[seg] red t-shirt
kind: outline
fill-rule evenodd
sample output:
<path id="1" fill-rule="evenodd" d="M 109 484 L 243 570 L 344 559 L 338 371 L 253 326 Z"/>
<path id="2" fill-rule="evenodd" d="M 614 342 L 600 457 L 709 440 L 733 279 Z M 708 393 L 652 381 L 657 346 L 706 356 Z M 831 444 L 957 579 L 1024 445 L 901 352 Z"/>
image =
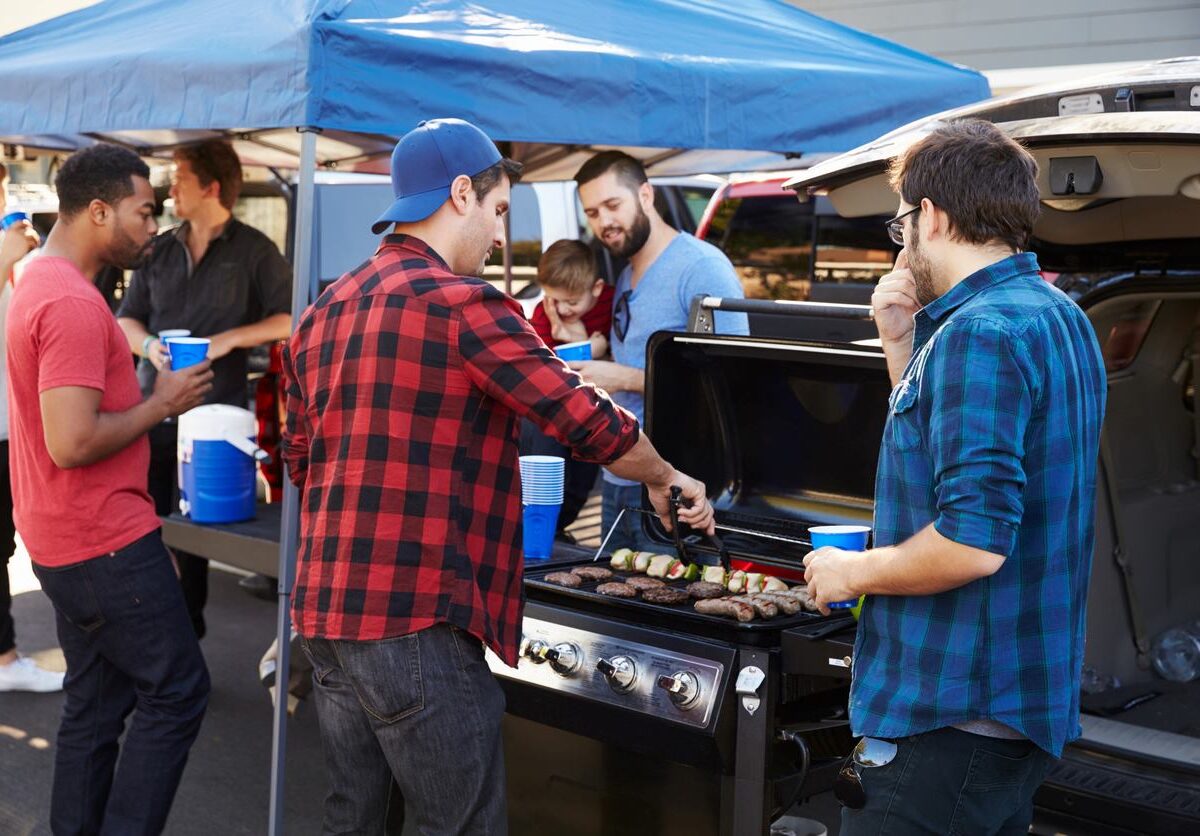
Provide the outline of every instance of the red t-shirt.
<path id="1" fill-rule="evenodd" d="M 40 393 L 67 385 L 101 390 L 100 409 L 105 412 L 123 412 L 142 400 L 127 341 L 97 288 L 68 260 L 43 256 L 30 261 L 13 291 L 6 327 L 10 412 L 10 460 L 15 524 L 35 564 L 52 567 L 64 566 L 120 549 L 161 526 L 147 489 L 149 446 L 145 435 L 108 458 L 86 466 L 63 470 L 53 462 L 46 447 L 40 402 Z"/>
<path id="2" fill-rule="evenodd" d="M 612 325 L 614 288 L 606 284 L 595 304 L 581 319 L 589 337 L 593 334 L 600 333 L 607 339 Z M 535 331 L 547 345 L 552 347 L 564 343 L 552 338 L 550 321 L 542 301 L 538 305 L 531 318 L 531 323 Z"/>

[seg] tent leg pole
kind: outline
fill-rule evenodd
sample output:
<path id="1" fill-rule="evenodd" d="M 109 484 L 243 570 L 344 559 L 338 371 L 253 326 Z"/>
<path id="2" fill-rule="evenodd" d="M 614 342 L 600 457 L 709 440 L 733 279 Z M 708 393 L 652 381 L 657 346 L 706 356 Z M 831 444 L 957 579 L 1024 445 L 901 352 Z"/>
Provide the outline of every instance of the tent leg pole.
<path id="1" fill-rule="evenodd" d="M 276 695 L 273 730 L 269 826 L 269 836 L 279 836 L 283 833 L 284 799 L 291 635 L 290 603 L 294 578 L 299 529 L 299 491 L 288 478 L 284 480 L 278 582 Z M 292 294 L 292 320 L 294 329 L 310 300 L 312 265 L 312 235 L 314 208 L 314 179 L 316 160 L 316 130 L 302 128 L 298 187 L 295 193 L 294 266 Z"/>

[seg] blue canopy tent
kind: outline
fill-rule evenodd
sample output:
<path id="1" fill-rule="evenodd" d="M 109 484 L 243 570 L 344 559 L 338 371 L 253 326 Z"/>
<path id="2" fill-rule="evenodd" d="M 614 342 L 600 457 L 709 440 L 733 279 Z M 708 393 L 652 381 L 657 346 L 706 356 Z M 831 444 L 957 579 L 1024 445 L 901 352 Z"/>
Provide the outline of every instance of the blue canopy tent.
<path id="1" fill-rule="evenodd" d="M 0 38 L 0 138 L 28 146 L 59 150 L 101 139 L 123 143 L 150 157 L 215 133 L 229 136 L 245 162 L 298 169 L 293 315 L 298 319 L 309 300 L 314 168 L 385 171 L 393 139 L 425 118 L 457 115 L 477 123 L 538 179 L 566 178 L 598 147 L 624 147 L 649 163 L 682 172 L 693 149 L 769 150 L 782 157 L 847 150 L 922 115 L 985 98 L 989 89 L 982 75 L 805 13 L 779 0 L 607 0 L 602 10 L 589 0 L 257 0 L 207 0 L 202 5 L 156 0 L 106 0 Z M 279 670 L 287 671 L 288 602 L 297 540 L 298 496 L 288 485 L 280 550 Z M 270 831 L 281 831 L 286 699 L 281 694 L 276 714 Z"/>

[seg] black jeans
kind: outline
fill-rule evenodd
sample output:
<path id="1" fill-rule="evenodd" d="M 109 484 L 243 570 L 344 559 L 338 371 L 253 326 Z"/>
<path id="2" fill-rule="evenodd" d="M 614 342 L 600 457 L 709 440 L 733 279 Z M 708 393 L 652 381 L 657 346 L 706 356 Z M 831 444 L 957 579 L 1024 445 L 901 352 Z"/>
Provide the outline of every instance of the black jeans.
<path id="1" fill-rule="evenodd" d="M 505 777 L 501 728 L 506 699 L 487 666 L 479 639 L 444 623 L 404 636 L 377 641 L 304 640 L 303 645 L 313 665 L 316 702 L 330 786 L 325 802 L 323 834 L 382 835 L 388 806 L 402 803 L 414 832 L 425 834 L 505 834 L 506 828 Z M 403 798 L 389 798 L 393 778 Z"/>
<path id="2" fill-rule="evenodd" d="M 840 832 L 845 836 L 875 836 L 879 834 L 924 834 L 978 836 L 1015 836 L 1027 833 L 1033 814 L 1032 798 L 1054 759 L 1028 740 L 1007 740 L 976 735 L 951 727 L 895 740 L 899 751 L 888 764 L 876 767 L 856 767 L 866 795 L 866 806 L 859 810 L 842 809 Z"/>
<path id="3" fill-rule="evenodd" d="M 64 709 L 57 740 L 51 802 L 51 829 L 56 834 L 156 834 L 162 831 L 193 742 L 200 728 L 210 689 L 209 675 L 186 611 L 171 561 L 157 530 L 118 551 L 61 568 L 33 567 L 42 587 L 56 609 L 58 637 L 67 663 Z"/>
<path id="4" fill-rule="evenodd" d="M 148 475 L 148 490 L 155 504 L 155 512 L 162 517 L 178 511 L 177 464 L 177 441 L 178 425 L 174 423 L 162 423 L 151 429 L 149 434 L 150 448 L 150 465 Z M 207 631 L 203 613 L 208 594 L 208 559 L 178 550 L 174 550 L 179 567 L 179 581 L 189 617 L 198 638 L 203 638 Z"/>
<path id="5" fill-rule="evenodd" d="M 0 654 L 7 653 L 15 648 L 15 628 L 11 613 L 12 603 L 7 564 L 15 549 L 15 526 L 13 520 L 13 502 L 9 469 L 9 440 L 0 440 L 0 564 L 4 564 L 0 573 Z"/>

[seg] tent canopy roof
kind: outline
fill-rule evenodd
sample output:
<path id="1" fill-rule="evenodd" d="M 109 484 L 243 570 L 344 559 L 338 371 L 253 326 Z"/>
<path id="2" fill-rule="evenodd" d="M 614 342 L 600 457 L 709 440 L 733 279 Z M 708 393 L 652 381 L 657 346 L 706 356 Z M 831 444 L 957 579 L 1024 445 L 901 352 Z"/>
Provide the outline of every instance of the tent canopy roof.
<path id="1" fill-rule="evenodd" d="M 84 136 L 121 140 L 151 155 L 218 131 L 233 134 L 246 161 L 289 168 L 298 159 L 298 125 L 322 129 L 317 161 L 355 170 L 384 170 L 392 141 L 424 118 L 454 115 L 470 119 L 547 179 L 572 173 L 580 160 L 597 147 L 635 147 L 642 159 L 666 161 L 683 149 L 756 150 L 774 155 L 727 155 L 722 169 L 793 166 L 796 156 L 845 150 L 918 116 L 987 97 L 987 84 L 982 75 L 808 14 L 778 0 L 609 0 L 600 7 L 591 0 L 262 0 L 208 0 L 200 7 L 163 0 L 108 0 L 0 38 L 0 136 L 22 135 L 30 146 L 71 148 Z M 683 173 L 677 162 L 664 173 Z"/>

